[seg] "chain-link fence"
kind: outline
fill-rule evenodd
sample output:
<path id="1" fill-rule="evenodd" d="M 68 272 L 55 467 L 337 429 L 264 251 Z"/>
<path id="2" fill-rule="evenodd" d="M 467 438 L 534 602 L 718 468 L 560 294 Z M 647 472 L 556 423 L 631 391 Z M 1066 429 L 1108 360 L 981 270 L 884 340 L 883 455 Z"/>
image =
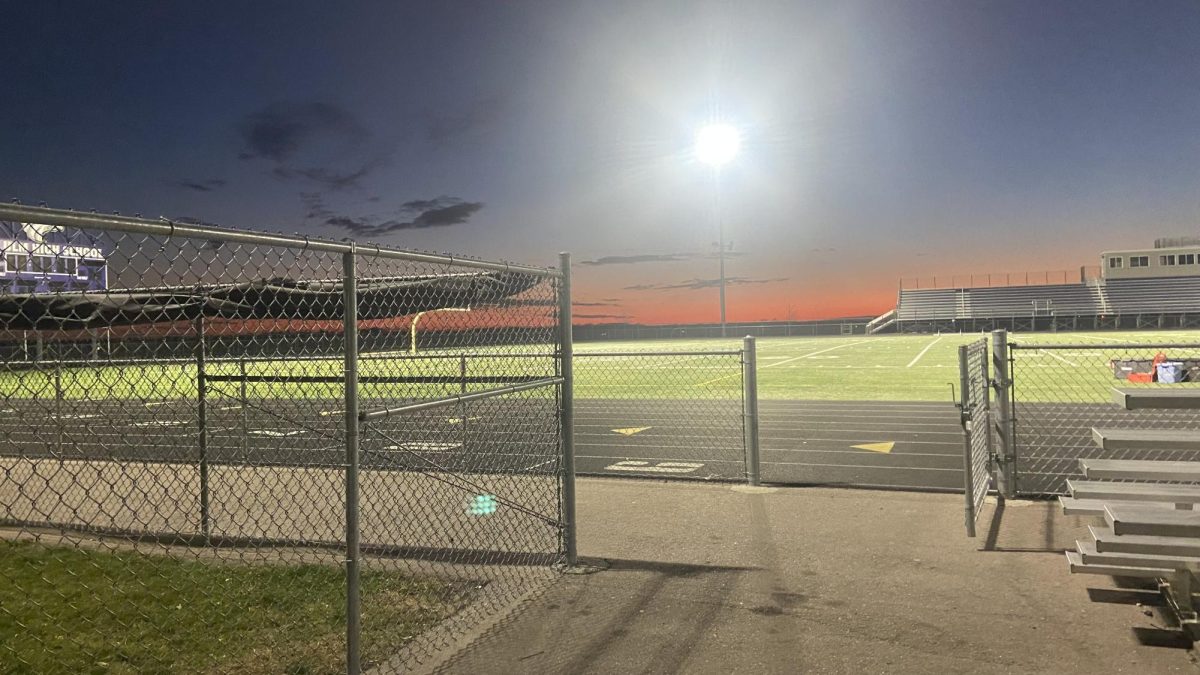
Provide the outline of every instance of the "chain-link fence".
<path id="1" fill-rule="evenodd" d="M 746 439 L 744 420 L 744 361 L 742 348 L 668 352 L 592 351 L 575 353 L 576 438 L 577 470 L 581 473 L 686 479 L 742 481 L 747 478 Z"/>
<path id="2" fill-rule="evenodd" d="M 991 484 L 993 450 L 992 421 L 990 411 L 990 382 L 988 362 L 989 353 L 988 339 L 984 338 L 958 348 L 960 379 L 960 401 L 959 405 L 964 431 L 965 522 L 968 535 L 974 537 L 976 533 L 976 523 Z"/>
<path id="3" fill-rule="evenodd" d="M 1087 458 L 1167 460 L 1194 460 L 1194 453 L 1168 450 L 1105 451 L 1093 443 L 1092 428 L 1112 427 L 1138 429 L 1200 429 L 1200 414 L 1185 410 L 1123 410 L 1114 403 L 1113 388 L 1193 389 L 1200 386 L 1200 344 L 1155 342 L 1123 343 L 1114 340 L 1105 344 L 1042 344 L 1018 342 L 1010 344 L 1017 465 L 1017 491 L 1025 495 L 1066 494 L 1066 479 L 1079 477 L 1078 459 Z"/>
<path id="4" fill-rule="evenodd" d="M 570 294 L 559 271 L 322 241 L 5 204 L 0 329 L 5 358 L 0 377 L 0 635 L 0 660 L 17 672 L 356 672 L 361 668 L 403 669 L 425 659 L 544 584 L 572 549 L 569 437 L 569 332 L 562 329 Z"/>

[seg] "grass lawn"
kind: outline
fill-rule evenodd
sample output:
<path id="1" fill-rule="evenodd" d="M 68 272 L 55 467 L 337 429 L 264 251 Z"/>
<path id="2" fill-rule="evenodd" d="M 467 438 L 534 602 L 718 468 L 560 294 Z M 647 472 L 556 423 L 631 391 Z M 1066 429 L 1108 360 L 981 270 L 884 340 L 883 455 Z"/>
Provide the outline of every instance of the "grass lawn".
<path id="1" fill-rule="evenodd" d="M 345 627 L 344 572 L 338 567 L 311 565 L 248 565 L 50 546 L 29 542 L 0 541 L 0 673 L 143 673 L 154 672 L 323 673 L 344 672 Z M 413 579 L 396 573 L 368 572 L 362 576 L 364 660 L 374 661 L 390 657 L 405 641 L 444 618 L 449 611 L 442 599 L 448 589 L 438 581 Z"/>
<path id="2" fill-rule="evenodd" d="M 957 346 L 983 338 L 976 334 L 766 338 L 758 340 L 759 394 L 761 399 L 951 401 L 951 387 L 958 387 Z M 623 357 L 604 353 L 635 351 L 737 350 L 741 340 L 700 339 L 578 343 L 575 367 L 577 398 L 739 398 L 741 396 L 738 356 Z M 1152 358 L 1157 349 L 1113 349 L 1116 343 L 1200 342 L 1200 331 L 1015 334 L 1012 339 L 1023 345 L 1070 343 L 1094 347 L 1069 350 L 1024 350 L 1016 365 L 1018 396 L 1030 401 L 1107 402 L 1109 389 L 1117 383 L 1107 363 L 1114 358 Z M 194 399 L 196 370 L 190 363 L 67 368 L 60 375 L 62 397 L 67 400 L 163 400 Z M 521 354 L 498 355 L 513 348 L 479 348 L 467 361 L 467 375 L 546 377 L 555 371 L 547 346 L 516 348 Z M 359 368 L 362 376 L 420 376 L 459 377 L 461 365 L 458 359 L 410 359 L 397 353 L 394 357 L 363 359 Z M 0 374 L 0 399 L 53 399 L 56 391 L 53 371 L 16 371 Z M 249 383 L 248 398 L 341 399 L 341 383 L 304 383 Z M 294 375 L 340 377 L 342 365 L 339 359 L 316 361 L 250 361 L 245 370 L 250 375 Z M 361 384 L 364 398 L 435 398 L 459 393 L 459 384 Z M 211 382 L 213 398 L 235 398 L 241 396 L 237 382 Z M 237 363 L 209 363 L 209 375 L 236 375 L 241 371 Z M 1200 349 L 1167 351 L 1174 357 L 1200 357 Z M 495 383 L 471 383 L 469 390 L 490 389 Z"/>

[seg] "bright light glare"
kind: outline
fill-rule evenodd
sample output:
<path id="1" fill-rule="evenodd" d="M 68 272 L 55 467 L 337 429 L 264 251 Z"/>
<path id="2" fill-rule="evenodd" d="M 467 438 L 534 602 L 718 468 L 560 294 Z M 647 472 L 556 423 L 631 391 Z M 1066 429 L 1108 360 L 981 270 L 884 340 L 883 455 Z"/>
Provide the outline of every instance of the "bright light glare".
<path id="1" fill-rule="evenodd" d="M 697 158 L 702 162 L 714 167 L 719 167 L 727 163 L 737 155 L 741 144 L 741 133 L 734 127 L 727 124 L 711 124 L 700 129 L 696 136 L 695 151 Z"/>

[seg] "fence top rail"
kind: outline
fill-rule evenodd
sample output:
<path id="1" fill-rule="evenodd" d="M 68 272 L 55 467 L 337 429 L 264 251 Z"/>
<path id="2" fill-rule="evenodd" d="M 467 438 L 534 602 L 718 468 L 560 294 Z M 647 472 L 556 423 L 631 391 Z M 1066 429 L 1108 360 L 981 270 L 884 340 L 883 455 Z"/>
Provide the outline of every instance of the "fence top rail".
<path id="1" fill-rule="evenodd" d="M 351 241 L 341 241 L 247 230 L 239 230 L 177 222 L 165 218 L 155 219 L 114 215 L 5 203 L 0 203 L 0 220 L 89 229 L 97 229 L 169 237 L 175 236 L 238 243 L 288 247 L 336 253 L 355 251 L 359 254 L 383 258 L 505 272 L 517 272 L 530 275 L 556 278 L 561 276 L 561 271 L 553 268 L 543 268 L 511 263 L 487 261 L 384 247 L 377 244 L 361 244 Z"/>
<path id="2" fill-rule="evenodd" d="M 573 357 L 630 357 L 653 356 L 730 356 L 742 354 L 742 350 L 737 350 L 680 351 L 634 351 L 612 352 L 574 352 Z"/>
<path id="3" fill-rule="evenodd" d="M 1064 343 L 1052 344 L 1039 344 L 1010 342 L 1008 346 L 1014 350 L 1097 350 L 1136 349 L 1179 349 L 1183 348 L 1200 349 L 1200 343 L 1173 343 L 1159 342 L 1137 343 L 1123 343 L 1119 342 L 1100 344 L 1068 344 Z"/>

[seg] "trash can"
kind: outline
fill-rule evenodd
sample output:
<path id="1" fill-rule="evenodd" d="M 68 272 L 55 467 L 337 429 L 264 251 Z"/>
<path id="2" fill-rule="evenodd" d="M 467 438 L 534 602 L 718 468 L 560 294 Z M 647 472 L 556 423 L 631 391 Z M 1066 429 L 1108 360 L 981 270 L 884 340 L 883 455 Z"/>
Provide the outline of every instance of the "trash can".
<path id="1" fill-rule="evenodd" d="M 1185 372 L 1183 362 L 1178 362 L 1165 361 L 1157 364 L 1157 381 L 1160 383 L 1179 383 L 1183 381 Z"/>

